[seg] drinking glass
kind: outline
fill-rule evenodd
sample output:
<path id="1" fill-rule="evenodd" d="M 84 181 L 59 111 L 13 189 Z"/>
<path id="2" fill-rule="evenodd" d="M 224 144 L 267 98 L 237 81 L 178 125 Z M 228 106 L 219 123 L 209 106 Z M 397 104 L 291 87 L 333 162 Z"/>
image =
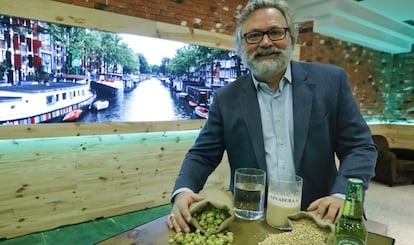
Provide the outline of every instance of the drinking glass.
<path id="1" fill-rule="evenodd" d="M 249 168 L 240 168 L 235 171 L 234 183 L 235 213 L 236 217 L 246 220 L 256 220 L 262 218 L 264 214 L 264 203 L 265 193 L 266 177 L 266 173 L 263 169 Z"/>
<path id="2" fill-rule="evenodd" d="M 291 176 L 279 176 L 269 180 L 269 186 L 268 190 L 267 199 L 266 223 L 275 228 L 282 230 L 290 230 L 288 220 L 288 216 L 299 211 L 301 206 L 303 180 L 300 176 L 295 175 Z"/>

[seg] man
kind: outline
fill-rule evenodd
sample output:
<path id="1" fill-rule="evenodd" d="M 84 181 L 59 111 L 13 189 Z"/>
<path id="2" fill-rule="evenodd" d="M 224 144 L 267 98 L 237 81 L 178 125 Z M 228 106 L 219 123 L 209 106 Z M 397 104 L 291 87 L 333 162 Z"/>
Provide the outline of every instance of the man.
<path id="1" fill-rule="evenodd" d="M 231 173 L 230 190 L 233 190 L 233 177 L 236 168 L 245 167 L 261 168 L 267 171 L 268 178 L 276 178 L 281 174 L 297 174 L 303 178 L 302 210 L 315 211 L 322 218 L 331 223 L 335 222 L 341 214 L 347 186 L 347 178 L 355 177 L 363 180 L 365 190 L 373 176 L 377 154 L 377 149 L 371 139 L 370 130 L 361 116 L 352 94 L 347 76 L 343 69 L 329 65 L 295 62 L 290 60 L 297 37 L 297 32 L 290 10 L 285 2 L 273 0 L 251 0 L 241 14 L 238 27 L 235 34 L 237 50 L 243 61 L 249 68 L 251 73 L 239 78 L 234 82 L 216 91 L 208 118 L 196 141 L 186 155 L 174 187 L 172 212 L 168 220 L 169 227 L 178 231 L 190 232 L 188 222 L 192 219 L 187 207 L 204 197 L 197 194 L 203 187 L 208 177 L 222 160 L 223 152 L 227 151 Z M 341 162 L 338 171 L 335 162 L 335 153 Z"/>

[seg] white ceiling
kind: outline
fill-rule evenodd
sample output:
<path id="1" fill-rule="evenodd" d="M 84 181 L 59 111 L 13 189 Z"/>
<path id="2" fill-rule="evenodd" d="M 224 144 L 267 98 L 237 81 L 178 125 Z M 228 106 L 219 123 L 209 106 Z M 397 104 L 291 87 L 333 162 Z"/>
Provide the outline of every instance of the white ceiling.
<path id="1" fill-rule="evenodd" d="M 300 22 L 314 20 L 314 31 L 321 34 L 357 44 L 388 53 L 394 54 L 411 52 L 414 41 L 414 26 L 403 22 L 409 20 L 414 21 L 414 0 L 287 0 L 295 12 L 296 17 Z"/>

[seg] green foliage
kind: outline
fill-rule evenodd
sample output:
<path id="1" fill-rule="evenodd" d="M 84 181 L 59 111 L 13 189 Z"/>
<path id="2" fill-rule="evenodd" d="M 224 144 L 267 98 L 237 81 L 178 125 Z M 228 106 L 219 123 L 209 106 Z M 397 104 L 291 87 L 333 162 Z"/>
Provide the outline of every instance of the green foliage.
<path id="1" fill-rule="evenodd" d="M 0 80 L 2 80 L 5 74 L 4 74 L 5 72 L 9 67 L 6 62 L 2 62 L 0 65 Z"/>
<path id="2" fill-rule="evenodd" d="M 138 58 L 133 54 L 133 50 L 123 43 L 121 43 L 121 39 L 119 35 L 113 33 L 68 26 L 52 24 L 51 27 L 51 33 L 55 41 L 60 42 L 66 49 L 68 57 L 66 65 L 67 67 L 67 73 L 73 73 L 78 70 L 75 66 L 81 66 L 73 61 L 78 60 L 84 60 L 93 67 L 104 67 L 106 72 L 115 72 L 111 69 L 121 64 L 124 69 L 124 73 L 133 73 L 139 71 L 140 65 Z"/>
<path id="3" fill-rule="evenodd" d="M 159 68 L 159 72 L 165 75 L 169 74 L 168 73 L 168 65 L 170 61 L 170 58 L 164 57 L 161 62 L 161 64 Z"/>
<path id="4" fill-rule="evenodd" d="M 169 61 L 168 66 L 169 73 L 179 76 L 184 75 L 190 75 L 190 71 L 191 67 L 199 67 L 203 65 L 208 64 L 216 60 L 223 60 L 230 59 L 230 51 L 223 50 L 194 45 L 189 45 L 182 48 L 178 49 L 176 55 Z"/>
<path id="5" fill-rule="evenodd" d="M 153 71 L 152 70 L 145 57 L 142 53 L 137 54 L 140 66 L 139 70 L 141 74 L 149 74 Z"/>

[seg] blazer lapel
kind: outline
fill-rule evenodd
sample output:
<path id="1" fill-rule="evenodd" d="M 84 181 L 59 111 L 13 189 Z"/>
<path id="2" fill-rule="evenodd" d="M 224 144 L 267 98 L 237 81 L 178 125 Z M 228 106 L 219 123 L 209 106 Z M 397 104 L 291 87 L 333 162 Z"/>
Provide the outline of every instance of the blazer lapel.
<path id="1" fill-rule="evenodd" d="M 309 127 L 312 104 L 313 97 L 314 91 L 314 84 L 308 81 L 307 80 L 308 75 L 306 71 L 301 67 L 300 63 L 296 62 L 292 62 L 293 98 L 293 108 L 294 130 L 294 158 L 295 168 L 297 173 L 299 171 L 305 145 L 307 138 Z"/>
<path id="2" fill-rule="evenodd" d="M 263 132 L 262 128 L 260 111 L 257 96 L 256 90 L 253 83 L 251 76 L 246 76 L 244 81 L 244 85 L 239 98 L 239 103 L 241 107 L 242 116 L 246 124 L 247 128 L 251 141 L 258 164 L 261 169 L 266 169 L 266 164 L 264 146 Z"/>

